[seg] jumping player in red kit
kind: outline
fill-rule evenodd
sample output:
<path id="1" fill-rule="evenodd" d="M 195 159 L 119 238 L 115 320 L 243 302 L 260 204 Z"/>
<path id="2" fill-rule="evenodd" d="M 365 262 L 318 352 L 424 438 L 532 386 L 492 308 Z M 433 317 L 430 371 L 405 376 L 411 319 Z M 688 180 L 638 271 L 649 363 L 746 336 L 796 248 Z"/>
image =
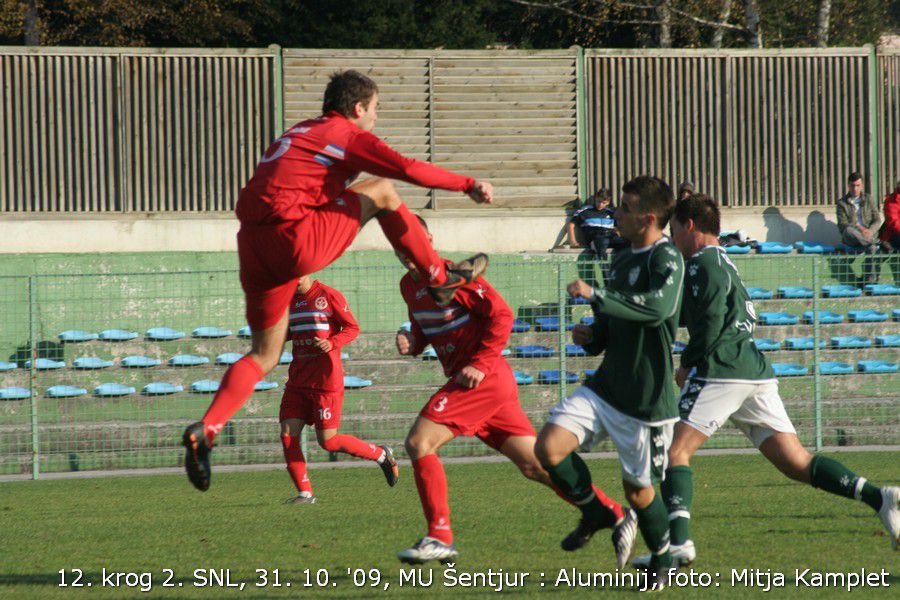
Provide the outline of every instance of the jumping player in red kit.
<path id="1" fill-rule="evenodd" d="M 340 350 L 358 336 L 359 328 L 344 296 L 338 291 L 306 276 L 302 276 L 291 302 L 289 313 L 289 338 L 292 343 L 292 360 L 280 408 L 281 438 L 288 471 L 298 491 L 298 496 L 290 500 L 296 504 L 311 504 L 316 502 L 308 476 L 299 436 L 304 424 L 314 426 L 318 443 L 326 451 L 347 453 L 357 457 L 377 461 L 391 487 L 398 482 L 399 468 L 388 445 L 375 446 L 350 435 L 338 433 L 342 411 L 344 386 Z"/>
<path id="2" fill-rule="evenodd" d="M 480 253 L 461 263 L 446 265 L 435 252 L 418 222 L 400 198 L 388 177 L 427 187 L 466 192 L 476 203 L 492 202 L 492 186 L 401 155 L 370 132 L 377 121 L 378 87 L 371 79 L 353 70 L 333 74 L 323 96 L 323 115 L 294 125 L 267 149 L 248 184 L 242 190 L 235 210 L 241 226 L 237 236 L 241 283 L 245 293 L 247 318 L 252 334 L 252 350 L 226 371 L 214 400 L 202 420 L 187 427 L 182 440 L 186 448 L 185 467 L 191 483 L 203 492 L 209 487 L 211 473 L 209 457 L 214 438 L 249 397 L 256 383 L 276 365 L 284 346 L 288 323 L 288 306 L 300 276 L 319 271 L 340 257 L 366 222 L 375 217 L 392 246 L 412 260 L 438 304 L 449 304 L 458 288 L 477 277 L 487 266 L 487 257 Z M 362 170 L 378 177 L 351 185 Z"/>
<path id="3" fill-rule="evenodd" d="M 454 561 L 458 556 L 451 529 L 447 479 L 437 450 L 458 436 L 475 436 L 510 459 L 526 477 L 556 490 L 534 453 L 536 434 L 518 399 L 517 385 L 512 369 L 501 354 L 510 336 L 514 319 L 512 311 L 500 294 L 482 276 L 459 289 L 449 305 L 441 308 L 427 292 L 426 283 L 412 261 L 398 252 L 398 257 L 410 271 L 400 281 L 401 294 L 407 304 L 411 324 L 410 331 L 399 331 L 395 340 L 400 355 L 418 355 L 431 343 L 449 380 L 424 406 L 406 438 L 405 446 L 412 463 L 416 483 L 428 526 L 428 533 L 413 546 L 398 553 L 401 562 L 416 564 L 436 560 L 445 563 Z M 615 527 L 614 544 L 623 564 L 632 550 L 637 528 L 634 512 L 623 508 L 595 487 L 594 492 L 608 510 L 608 527 Z"/>

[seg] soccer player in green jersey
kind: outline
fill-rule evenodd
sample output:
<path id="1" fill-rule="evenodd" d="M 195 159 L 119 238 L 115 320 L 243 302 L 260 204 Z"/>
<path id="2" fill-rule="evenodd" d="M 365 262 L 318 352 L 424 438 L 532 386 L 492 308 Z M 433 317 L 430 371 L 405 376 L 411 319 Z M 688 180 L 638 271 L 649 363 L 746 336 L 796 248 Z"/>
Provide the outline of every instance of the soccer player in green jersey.
<path id="1" fill-rule="evenodd" d="M 677 204 L 672 222 L 673 240 L 687 261 L 682 319 L 691 337 L 682 355 L 675 382 L 683 389 L 679 404 L 681 420 L 675 427 L 674 440 L 669 451 L 669 465 L 662 486 L 663 498 L 668 509 L 671 537 L 671 554 L 678 564 L 688 564 L 696 558 L 696 551 L 689 534 L 690 512 L 692 500 L 692 474 L 689 462 L 694 453 L 729 418 L 776 468 L 790 478 L 834 494 L 863 501 L 877 511 L 896 550 L 900 533 L 900 488 L 887 486 L 879 488 L 834 459 L 818 454 L 812 455 L 803 447 L 784 408 L 772 367 L 751 339 L 757 317 L 752 303 L 735 266 L 719 244 L 720 214 L 716 203 L 708 196 L 695 194 Z M 636 566 L 647 564 L 647 556 L 634 560 Z"/>
<path id="2" fill-rule="evenodd" d="M 671 351 L 678 322 L 684 275 L 682 256 L 663 233 L 675 206 L 671 188 L 661 179 L 642 175 L 626 183 L 615 218 L 620 233 L 631 245 L 616 252 L 612 260 L 606 289 L 594 289 L 580 279 L 567 287 L 572 296 L 590 299 L 596 318 L 591 326 L 577 325 L 573 330 L 573 341 L 595 356 L 606 350 L 603 360 L 594 376 L 551 410 L 550 417 L 537 439 L 536 454 L 556 486 L 582 510 L 579 526 L 561 543 L 564 550 L 575 550 L 583 546 L 603 525 L 603 507 L 591 489 L 591 474 L 576 450 L 586 450 L 608 436 L 615 443 L 621 465 L 625 496 L 637 514 L 637 524 L 652 555 L 647 589 L 664 588 L 672 562 L 669 552 L 669 531 L 667 510 L 652 485 L 663 474 L 674 423 L 679 419 L 675 391 L 671 381 L 673 369 Z M 622 567 L 631 549 L 613 538 Z"/>

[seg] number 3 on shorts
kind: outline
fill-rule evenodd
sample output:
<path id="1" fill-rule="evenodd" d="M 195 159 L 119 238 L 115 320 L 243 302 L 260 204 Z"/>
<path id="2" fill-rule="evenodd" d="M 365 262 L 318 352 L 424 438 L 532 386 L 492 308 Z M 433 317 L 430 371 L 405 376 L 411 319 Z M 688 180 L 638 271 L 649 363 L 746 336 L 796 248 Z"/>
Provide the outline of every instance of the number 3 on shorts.
<path id="1" fill-rule="evenodd" d="M 445 408 L 446 404 L 449 400 L 448 396 L 443 396 L 435 401 L 433 408 L 434 412 L 441 413 Z"/>

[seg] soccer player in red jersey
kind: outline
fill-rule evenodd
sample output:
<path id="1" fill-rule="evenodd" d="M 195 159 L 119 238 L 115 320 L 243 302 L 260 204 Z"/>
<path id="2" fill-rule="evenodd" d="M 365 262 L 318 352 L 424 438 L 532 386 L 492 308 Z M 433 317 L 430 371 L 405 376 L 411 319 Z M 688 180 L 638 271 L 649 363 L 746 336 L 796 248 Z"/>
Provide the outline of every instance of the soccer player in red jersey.
<path id="1" fill-rule="evenodd" d="M 400 282 L 401 293 L 408 306 L 411 328 L 397 333 L 396 342 L 400 355 L 418 355 L 430 343 L 435 350 L 449 381 L 424 405 L 404 444 L 412 462 L 417 488 L 428 525 L 428 534 L 411 547 L 398 553 L 400 561 L 413 564 L 436 560 L 445 563 L 454 561 L 458 555 L 451 530 L 447 479 L 437 451 L 457 436 L 475 436 L 510 459 L 526 477 L 556 490 L 534 453 L 536 434 L 518 399 L 517 385 L 512 369 L 501 354 L 510 336 L 514 319 L 512 311 L 500 294 L 481 276 L 458 290 L 453 300 L 447 307 L 439 307 L 427 292 L 426 283 L 412 261 L 397 253 L 409 271 Z M 594 488 L 608 512 L 608 527 L 615 526 L 634 543 L 636 521 L 631 511 L 624 512 L 621 506 Z"/>
<path id="2" fill-rule="evenodd" d="M 314 426 L 318 443 L 325 450 L 331 452 L 344 452 L 356 457 L 377 461 L 391 487 L 398 482 L 399 470 L 391 449 L 387 445 L 375 446 L 350 435 L 338 433 L 342 411 L 344 387 L 341 348 L 353 341 L 359 335 L 359 327 L 343 295 L 338 291 L 306 276 L 302 276 L 291 302 L 289 313 L 289 338 L 292 343 L 293 357 L 280 409 L 281 437 L 287 469 L 299 493 L 291 502 L 299 504 L 310 504 L 316 502 L 308 476 L 299 436 L 304 424 Z"/>
<path id="3" fill-rule="evenodd" d="M 256 383 L 277 364 L 285 342 L 288 323 L 288 306 L 300 276 L 319 271 L 337 259 L 351 243 L 362 226 L 375 217 L 394 248 L 410 258 L 427 283 L 428 291 L 441 305 L 450 302 L 456 289 L 473 279 L 487 267 L 487 257 L 481 254 L 449 267 L 440 259 L 389 179 L 396 179 L 422 186 L 464 192 L 479 204 L 492 202 L 492 185 L 402 156 L 370 132 L 377 121 L 378 89 L 374 81 L 354 70 L 334 74 L 325 90 L 322 116 L 295 124 L 268 148 L 238 200 L 236 213 L 241 225 L 237 236 L 241 283 L 246 296 L 246 316 L 252 332 L 252 351 L 229 368 L 212 403 L 202 420 L 189 426 L 182 437 L 186 450 L 185 467 L 191 483 L 203 492 L 209 487 L 211 474 L 209 457 L 215 436 L 251 394 Z M 378 177 L 352 184 L 362 170 Z"/>

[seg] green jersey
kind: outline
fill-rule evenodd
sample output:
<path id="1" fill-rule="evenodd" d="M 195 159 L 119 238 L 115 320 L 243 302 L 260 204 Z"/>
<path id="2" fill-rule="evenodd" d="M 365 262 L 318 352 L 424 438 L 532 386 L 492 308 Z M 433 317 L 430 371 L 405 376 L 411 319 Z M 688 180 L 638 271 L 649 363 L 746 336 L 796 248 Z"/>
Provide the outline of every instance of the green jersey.
<path id="1" fill-rule="evenodd" d="M 681 357 L 682 368 L 696 368 L 695 377 L 716 380 L 757 380 L 774 378 L 774 372 L 768 362 L 752 341 L 752 334 L 757 319 L 754 307 L 735 266 L 721 246 L 706 246 L 686 262 L 685 296 L 682 308 L 682 321 L 688 329 L 690 340 Z"/>
<path id="2" fill-rule="evenodd" d="M 607 288 L 594 291 L 593 308 L 596 316 L 593 326 L 593 341 L 584 348 L 595 356 L 605 349 L 603 360 L 595 375 L 585 383 L 609 404 L 621 412 L 650 424 L 659 424 L 677 419 L 679 415 L 673 381 L 671 349 L 677 329 L 683 287 L 684 267 L 681 255 L 666 237 L 651 246 L 637 250 L 630 248 L 622 249 L 613 256 Z"/>

